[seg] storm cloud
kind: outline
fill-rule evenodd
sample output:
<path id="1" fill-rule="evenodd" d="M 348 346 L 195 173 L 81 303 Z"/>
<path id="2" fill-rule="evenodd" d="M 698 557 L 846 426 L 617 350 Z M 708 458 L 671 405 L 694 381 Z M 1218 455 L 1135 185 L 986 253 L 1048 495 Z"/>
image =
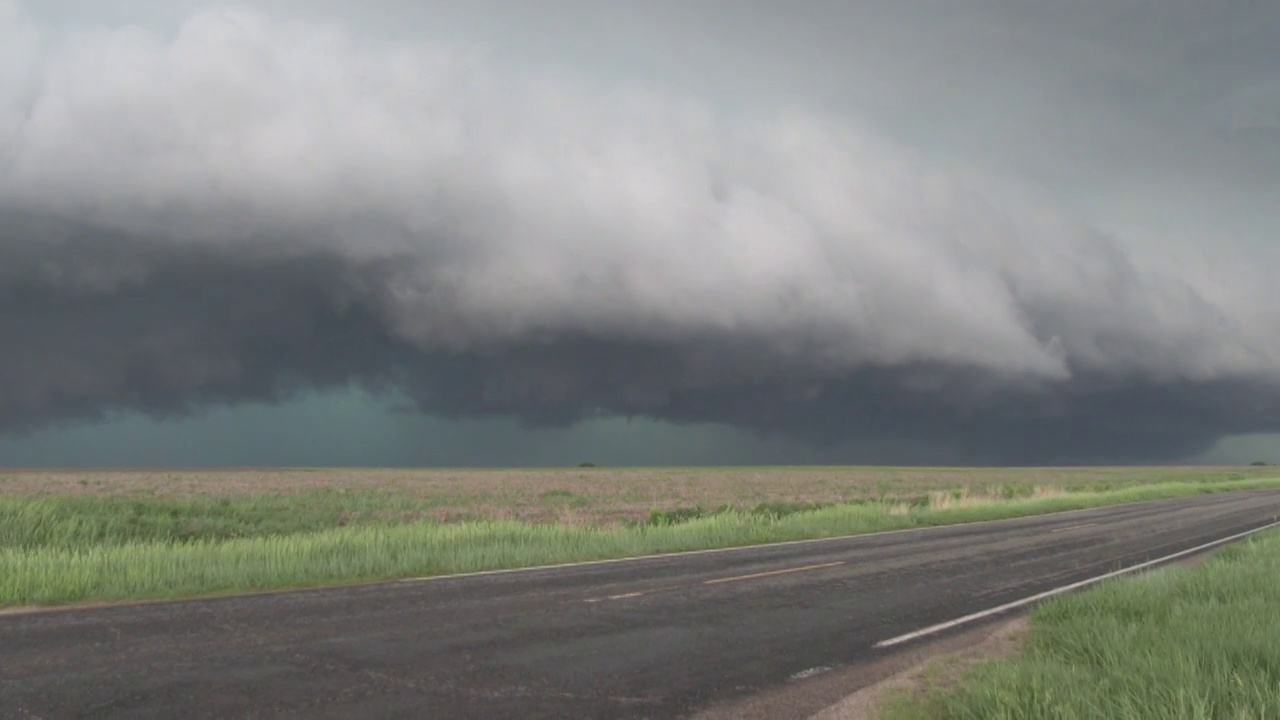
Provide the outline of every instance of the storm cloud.
<path id="1" fill-rule="evenodd" d="M 422 412 L 452 417 L 512 416 L 539 425 L 564 425 L 599 416 L 641 416 L 676 422 L 716 422 L 823 443 L 875 439 L 948 443 L 980 462 L 1074 462 L 1164 459 L 1194 454 L 1228 433 L 1280 431 L 1280 297 L 1275 250 L 1223 239 L 1177 248 L 1129 241 L 1013 178 L 928 155 L 851 118 L 798 106 L 732 114 L 687 93 L 509 66 L 474 48 L 417 41 L 384 42 L 343 27 L 230 6 L 196 11 L 173 34 L 122 24 L 53 34 L 16 5 L 0 3 L 0 432 L 20 432 L 124 409 L 164 416 L 351 385 L 406 394 Z M 1250 142 L 1270 151 L 1264 87 L 1239 94 L 1234 128 Z"/>

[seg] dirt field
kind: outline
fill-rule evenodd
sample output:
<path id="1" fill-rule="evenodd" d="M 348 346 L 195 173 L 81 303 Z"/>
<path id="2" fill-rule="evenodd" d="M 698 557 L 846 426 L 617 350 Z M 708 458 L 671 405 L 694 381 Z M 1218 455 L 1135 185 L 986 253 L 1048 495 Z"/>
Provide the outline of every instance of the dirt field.
<path id="1" fill-rule="evenodd" d="M 753 507 L 762 503 L 838 502 L 872 498 L 907 498 L 935 490 L 965 489 L 971 494 L 1027 494 L 1035 488 L 1098 490 L 1173 480 L 1228 479 L 1277 475 L 1276 467 L 1228 467 L 1046 468 L 1020 469 L 825 467 L 783 467 L 775 468 L 692 468 L 497 470 L 390 469 L 93 470 L 0 469 L 0 495 L 102 495 L 181 498 L 238 495 L 287 494 L 326 490 L 395 495 L 431 510 L 428 514 L 442 519 L 464 517 L 508 517 L 526 520 L 603 521 L 640 517 L 655 508 L 739 506 Z"/>

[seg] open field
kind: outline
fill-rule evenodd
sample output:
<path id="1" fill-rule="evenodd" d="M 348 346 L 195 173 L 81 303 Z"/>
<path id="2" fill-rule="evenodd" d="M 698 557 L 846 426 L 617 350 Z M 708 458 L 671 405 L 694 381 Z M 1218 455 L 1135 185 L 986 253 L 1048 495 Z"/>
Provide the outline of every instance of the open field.
<path id="1" fill-rule="evenodd" d="M 381 519 L 430 519 L 446 521 L 492 519 L 579 524 L 608 524 L 645 519 L 655 509 L 736 507 L 750 510 L 763 504 L 792 505 L 877 501 L 926 502 L 930 494 L 944 491 L 966 498 L 1020 498 L 1071 491 L 1098 492 L 1169 482 L 1211 483 L 1280 476 L 1276 467 L 984 468 L 807 467 L 588 469 L 524 470 L 337 469 L 153 470 L 44 470 L 0 469 L 0 496 L 62 496 L 198 503 L 227 497 L 239 504 L 251 496 L 260 507 L 276 502 L 309 515 L 322 509 L 332 524 L 380 514 Z"/>
<path id="2" fill-rule="evenodd" d="M 1269 533 L 1221 551 L 1207 561 L 1193 567 L 1175 567 L 1110 582 L 1092 591 L 1062 597 L 1035 610 L 1022 654 L 981 666 L 954 687 L 896 699 L 884 711 L 885 720 L 1044 718 L 1048 720 L 1068 720 L 1103 717 L 1124 720 L 1167 718 L 1228 718 L 1246 720 L 1280 717 L 1280 612 L 1280 533 Z"/>
<path id="3" fill-rule="evenodd" d="M 1176 468 L 1015 470 L 855 468 L 483 471 L 323 471 L 93 472 L 5 471 L 0 485 L 0 606 L 56 604 L 83 601 L 173 597 L 366 581 L 744 545 L 1010 517 L 1220 491 L 1280 486 L 1272 468 Z"/>

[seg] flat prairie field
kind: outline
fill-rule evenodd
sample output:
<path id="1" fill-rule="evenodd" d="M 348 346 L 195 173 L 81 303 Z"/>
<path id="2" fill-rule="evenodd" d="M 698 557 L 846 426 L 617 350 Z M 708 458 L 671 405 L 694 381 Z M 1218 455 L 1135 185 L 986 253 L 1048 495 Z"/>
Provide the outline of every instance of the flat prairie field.
<path id="1" fill-rule="evenodd" d="M 53 605 L 78 602 L 212 595 L 520 567 L 796 540 L 1012 517 L 1212 492 L 1280 487 L 1275 468 L 1148 468 L 984 469 L 826 467 L 733 468 L 485 470 L 305 469 L 271 470 L 0 470 L 0 607 Z"/>
<path id="2" fill-rule="evenodd" d="M 309 497 L 329 507 L 340 507 L 347 496 L 349 519 L 368 513 L 399 515 L 398 519 L 470 520 L 493 519 L 580 524 L 609 524 L 647 518 L 655 511 L 699 508 L 708 512 L 727 506 L 747 511 L 762 506 L 821 505 L 871 501 L 921 504 L 932 494 L 947 492 L 951 501 L 1010 500 L 1079 492 L 1098 493 L 1164 483 L 1211 483 L 1278 477 L 1277 467 L 1187 467 L 954 468 L 781 466 L 777 467 L 478 469 L 0 469 L 0 496 L 108 497 L 177 501 L 253 496 L 290 497 L 297 503 Z"/>

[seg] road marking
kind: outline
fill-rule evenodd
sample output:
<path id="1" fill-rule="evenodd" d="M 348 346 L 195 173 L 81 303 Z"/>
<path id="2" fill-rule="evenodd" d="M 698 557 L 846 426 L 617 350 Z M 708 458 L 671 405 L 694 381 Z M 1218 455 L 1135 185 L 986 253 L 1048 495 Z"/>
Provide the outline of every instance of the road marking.
<path id="1" fill-rule="evenodd" d="M 647 592 L 640 591 L 638 592 L 634 592 L 609 596 L 602 598 L 589 598 L 585 600 L 585 602 L 592 603 L 600 602 L 606 600 L 616 600 L 625 599 L 643 596 Z"/>
<path id="2" fill-rule="evenodd" d="M 739 581 L 827 568 L 846 564 L 843 560 L 828 563 L 770 571 L 703 581 L 703 585 L 708 585 Z M 607 600 L 619 600 L 643 596 L 651 592 L 658 592 L 675 589 L 671 588 L 662 588 L 652 591 L 640 591 L 601 597 L 589 598 L 584 601 L 591 604 Z"/>
<path id="3" fill-rule="evenodd" d="M 764 577 L 780 575 L 833 567 L 845 564 L 844 560 L 835 562 L 764 572 L 731 577 L 708 580 L 702 583 L 706 585 L 749 580 Z"/>
<path id="4" fill-rule="evenodd" d="M 1054 534 L 1072 530 L 1098 526 L 1098 522 L 1091 522 L 1093 523 L 1078 524 L 1052 530 L 1050 534 Z"/>
<path id="5" fill-rule="evenodd" d="M 886 648 L 938 633 L 965 624 L 989 617 L 1119 576 L 1131 573 L 1253 535 L 1260 532 L 1279 527 L 1280 522 L 1274 522 L 1267 525 L 1145 562 L 1063 586 L 1018 600 L 875 643 L 875 648 Z"/>
<path id="6" fill-rule="evenodd" d="M 789 681 L 796 681 L 830 671 L 833 668 L 826 666 L 820 666 L 811 668 L 795 673 L 788 678 Z"/>

